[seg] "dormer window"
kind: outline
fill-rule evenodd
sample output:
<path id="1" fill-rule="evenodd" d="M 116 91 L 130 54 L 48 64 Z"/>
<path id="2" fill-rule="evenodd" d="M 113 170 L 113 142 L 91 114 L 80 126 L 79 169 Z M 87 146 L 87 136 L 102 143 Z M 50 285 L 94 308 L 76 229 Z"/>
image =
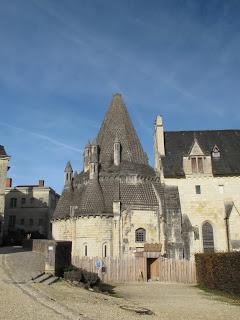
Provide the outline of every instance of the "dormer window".
<path id="1" fill-rule="evenodd" d="M 192 157 L 191 159 L 192 173 L 201 173 L 205 172 L 203 170 L 203 157 Z"/>
<path id="2" fill-rule="evenodd" d="M 183 158 L 183 169 L 186 176 L 198 177 L 201 175 L 207 176 L 208 175 L 212 175 L 212 169 L 211 154 L 209 154 L 209 151 L 202 149 L 197 139 L 195 138 L 191 147 L 188 153 L 189 154 L 184 155 Z"/>
<path id="3" fill-rule="evenodd" d="M 220 151 L 217 145 L 215 145 L 212 151 L 212 157 L 216 159 L 220 158 Z"/>

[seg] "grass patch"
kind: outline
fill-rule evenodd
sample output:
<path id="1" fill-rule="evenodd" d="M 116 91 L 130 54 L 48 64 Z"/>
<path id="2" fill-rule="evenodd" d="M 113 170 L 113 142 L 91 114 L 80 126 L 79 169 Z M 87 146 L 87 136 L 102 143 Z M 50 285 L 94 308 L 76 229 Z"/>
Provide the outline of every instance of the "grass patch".
<path id="1" fill-rule="evenodd" d="M 209 296 L 210 296 L 216 300 L 234 305 L 240 306 L 240 295 L 237 295 L 233 294 L 223 291 L 216 289 L 210 289 L 200 285 L 196 285 L 195 287 L 201 290 Z"/>

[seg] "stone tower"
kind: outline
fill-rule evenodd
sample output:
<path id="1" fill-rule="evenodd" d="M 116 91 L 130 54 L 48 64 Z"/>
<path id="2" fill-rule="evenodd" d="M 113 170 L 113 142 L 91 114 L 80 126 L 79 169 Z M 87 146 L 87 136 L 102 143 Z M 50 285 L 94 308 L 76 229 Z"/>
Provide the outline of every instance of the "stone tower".
<path id="1" fill-rule="evenodd" d="M 145 244 L 157 243 L 163 249 L 158 254 L 174 257 L 181 257 L 181 215 L 178 191 L 174 187 L 166 188 L 161 184 L 160 177 L 148 163 L 148 159 L 135 130 L 123 100 L 121 94 L 114 94 L 96 139 L 85 147 L 84 156 L 84 167 L 82 172 L 74 176 L 72 183 L 72 189 L 64 190 L 54 214 L 53 235 L 56 240 L 66 239 L 66 234 L 73 243 L 74 255 L 85 255 L 103 257 L 108 256 L 121 257 L 135 255 L 136 251 L 142 251 Z M 72 174 L 72 168 L 68 164 L 65 173 Z M 70 179 L 69 175 L 66 184 L 69 187 Z"/>

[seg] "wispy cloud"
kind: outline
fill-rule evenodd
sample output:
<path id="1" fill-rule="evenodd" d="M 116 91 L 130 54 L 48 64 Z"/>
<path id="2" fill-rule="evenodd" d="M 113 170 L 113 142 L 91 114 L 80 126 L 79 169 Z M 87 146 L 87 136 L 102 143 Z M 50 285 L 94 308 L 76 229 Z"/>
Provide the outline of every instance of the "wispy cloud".
<path id="1" fill-rule="evenodd" d="M 11 129 L 19 131 L 25 133 L 34 137 L 48 142 L 62 148 L 77 152 L 82 152 L 82 150 L 80 149 L 69 145 L 61 142 L 48 136 L 34 132 L 30 131 L 26 129 L 11 125 L 7 123 L 0 122 L 0 125 L 7 127 Z"/>
<path id="2" fill-rule="evenodd" d="M 219 106 L 215 106 L 209 101 L 205 99 L 201 95 L 194 93 L 173 79 L 173 74 L 176 79 L 176 74 L 169 71 L 172 69 L 169 65 L 170 70 L 166 73 L 158 62 L 154 61 L 142 60 L 136 53 L 131 51 L 131 48 L 127 47 L 122 48 L 116 47 L 118 39 L 106 37 L 102 34 L 94 34 L 89 30 L 85 30 L 86 26 L 79 28 L 79 25 L 76 21 L 73 15 L 71 20 L 68 15 L 64 14 L 57 7 L 53 7 L 46 4 L 44 5 L 34 0 L 36 7 L 65 27 L 60 29 L 61 35 L 82 48 L 86 51 L 86 60 L 91 64 L 97 68 L 103 65 L 110 65 L 115 64 L 116 61 L 121 61 L 121 72 L 131 70 L 134 72 L 138 72 L 143 78 L 143 76 L 157 89 L 160 84 L 168 88 L 190 102 L 190 103 L 183 104 L 183 107 L 189 109 L 192 101 L 196 105 L 201 105 L 202 108 L 211 112 L 220 117 L 224 116 L 224 113 Z M 118 82 L 116 77 L 112 77 L 112 74 L 109 74 L 106 69 L 102 68 L 101 71 L 105 78 L 105 86 L 108 82 L 109 87 L 114 90 L 122 88 L 121 81 L 121 77 Z M 144 26 L 145 30 L 150 29 L 149 31 L 160 32 L 153 25 L 143 21 L 130 15 L 126 15 L 126 19 L 133 24 Z M 155 90 L 155 96 L 161 96 L 161 93 L 157 90 Z"/>

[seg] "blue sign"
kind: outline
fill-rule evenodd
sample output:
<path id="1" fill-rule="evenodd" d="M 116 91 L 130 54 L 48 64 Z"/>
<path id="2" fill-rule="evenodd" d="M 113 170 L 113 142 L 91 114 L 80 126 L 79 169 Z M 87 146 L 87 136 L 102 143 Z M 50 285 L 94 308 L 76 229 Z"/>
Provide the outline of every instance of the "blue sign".
<path id="1" fill-rule="evenodd" d="M 102 265 L 102 264 L 101 260 L 97 259 L 99 260 L 96 260 L 95 265 L 97 269 L 100 269 Z"/>

